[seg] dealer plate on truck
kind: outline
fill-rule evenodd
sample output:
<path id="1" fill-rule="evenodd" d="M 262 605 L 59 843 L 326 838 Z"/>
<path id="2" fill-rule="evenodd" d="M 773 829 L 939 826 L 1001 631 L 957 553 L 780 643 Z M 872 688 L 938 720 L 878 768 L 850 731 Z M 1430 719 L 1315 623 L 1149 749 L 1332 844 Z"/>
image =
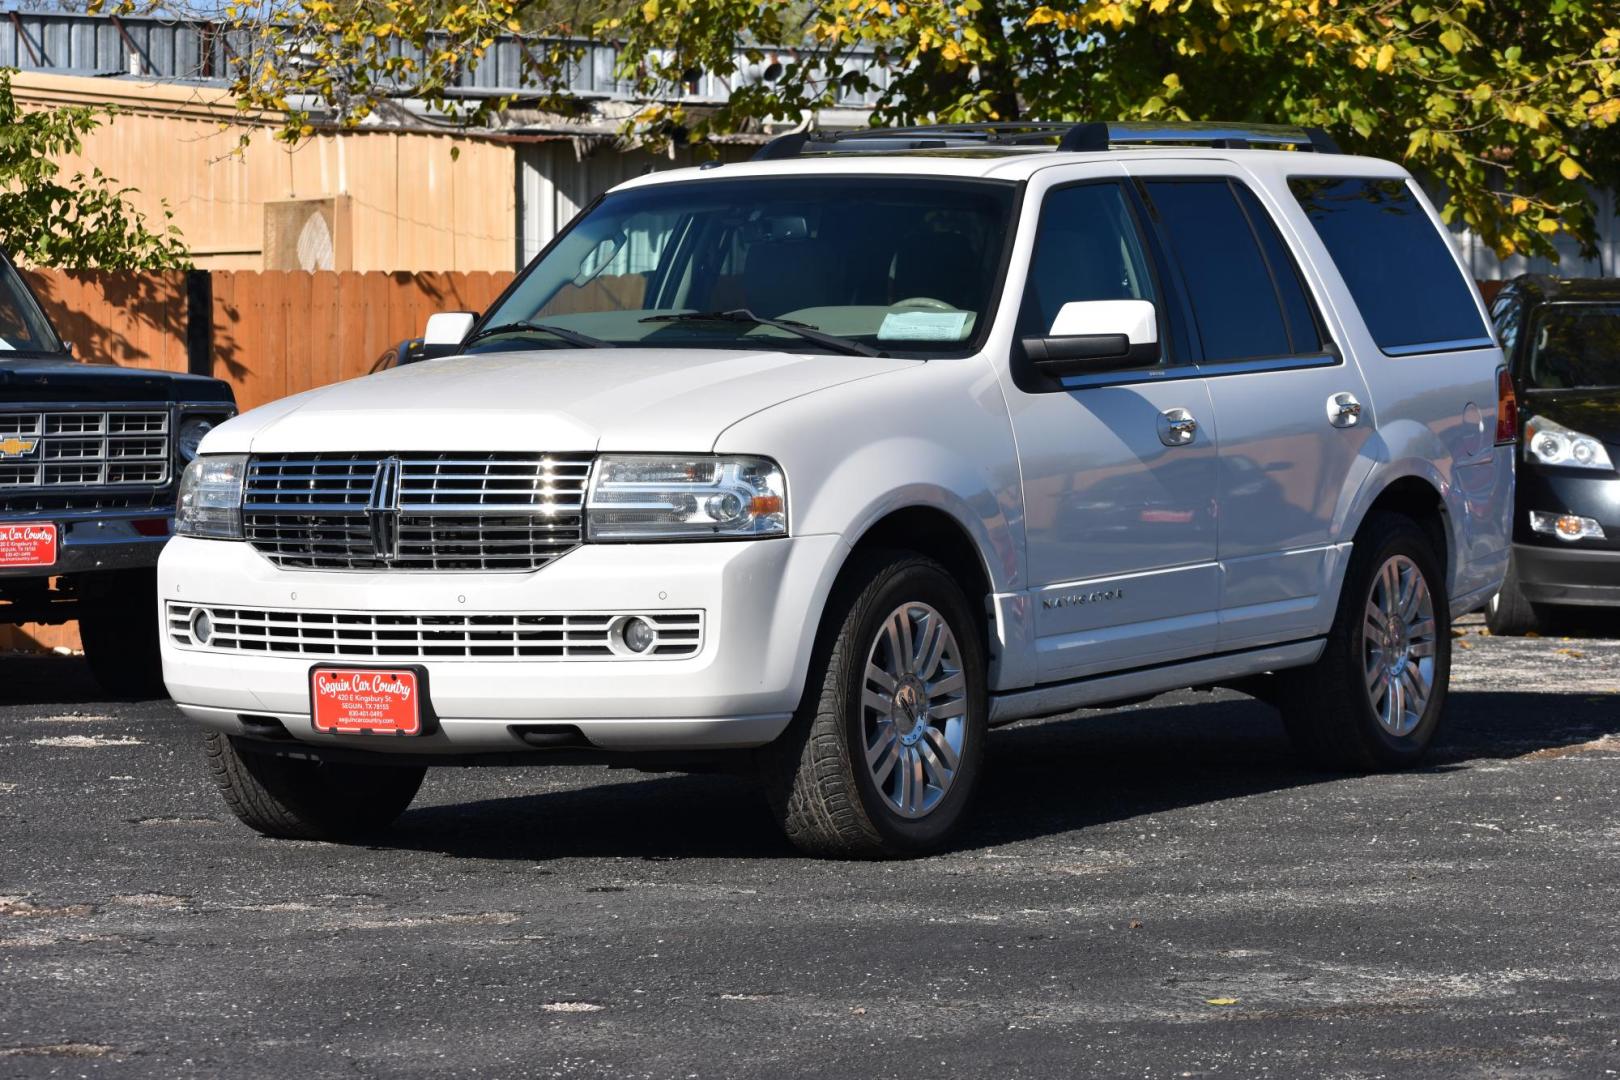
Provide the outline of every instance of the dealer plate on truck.
<path id="1" fill-rule="evenodd" d="M 0 523 L 0 567 L 33 567 L 54 565 L 57 558 L 58 530 L 56 524 L 18 523 Z"/>
<path id="2" fill-rule="evenodd" d="M 389 669 L 316 666 L 310 673 L 311 711 L 313 726 L 319 733 L 417 735 L 423 731 L 426 673 L 418 669 Z"/>

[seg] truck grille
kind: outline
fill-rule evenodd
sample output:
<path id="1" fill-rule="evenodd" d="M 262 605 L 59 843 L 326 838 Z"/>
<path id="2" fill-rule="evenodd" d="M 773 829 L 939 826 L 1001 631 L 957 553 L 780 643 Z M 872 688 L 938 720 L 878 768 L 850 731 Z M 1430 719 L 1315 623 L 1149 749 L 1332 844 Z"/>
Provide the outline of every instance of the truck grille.
<path id="1" fill-rule="evenodd" d="M 31 411 L 0 411 L 0 490 L 152 486 L 165 486 L 171 475 L 170 412 L 166 409 Z"/>
<path id="2" fill-rule="evenodd" d="M 167 626 L 172 639 L 180 647 L 314 659 L 461 660 L 538 660 L 679 659 L 696 655 L 702 646 L 703 616 L 701 611 L 665 611 L 637 614 L 654 628 L 656 641 L 645 653 L 630 656 L 614 651 L 609 639 L 614 621 L 624 616 L 617 613 L 453 614 L 295 611 L 217 607 L 170 602 L 167 606 Z M 194 639 L 193 614 L 200 609 L 206 612 L 212 627 L 206 646 Z"/>
<path id="3" fill-rule="evenodd" d="M 571 550 L 581 542 L 581 513 L 593 455 L 586 454 L 459 453 L 256 455 L 249 464 L 242 521 L 246 539 L 275 564 L 285 568 L 338 570 L 477 571 L 533 571 Z"/>

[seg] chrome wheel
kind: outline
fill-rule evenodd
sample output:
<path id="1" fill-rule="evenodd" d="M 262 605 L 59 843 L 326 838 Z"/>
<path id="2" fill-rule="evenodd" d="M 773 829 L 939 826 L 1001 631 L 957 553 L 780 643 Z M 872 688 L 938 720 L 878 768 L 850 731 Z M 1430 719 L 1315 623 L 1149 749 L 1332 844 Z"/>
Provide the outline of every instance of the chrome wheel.
<path id="1" fill-rule="evenodd" d="M 1432 596 L 1422 571 L 1408 556 L 1396 554 L 1387 559 L 1373 579 L 1365 608 L 1363 628 L 1365 684 L 1370 704 L 1382 728 L 1393 737 L 1407 736 L 1419 725 L 1434 687 L 1437 640 Z"/>
<path id="2" fill-rule="evenodd" d="M 949 624 L 935 608 L 923 603 L 905 603 L 895 609 L 881 625 L 869 649 L 865 665 L 861 706 L 864 760 L 878 792 L 891 810 L 906 818 L 921 818 L 933 810 L 949 791 L 959 771 L 966 729 L 967 689 L 958 642 Z"/>

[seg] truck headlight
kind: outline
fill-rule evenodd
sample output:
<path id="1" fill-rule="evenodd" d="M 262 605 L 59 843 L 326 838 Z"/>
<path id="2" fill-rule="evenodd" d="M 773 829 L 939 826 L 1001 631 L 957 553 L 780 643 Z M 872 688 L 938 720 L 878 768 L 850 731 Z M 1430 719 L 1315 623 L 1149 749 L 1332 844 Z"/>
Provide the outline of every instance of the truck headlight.
<path id="1" fill-rule="evenodd" d="M 185 469 L 179 487 L 175 524 L 177 535 L 223 539 L 242 539 L 241 509 L 247 462 L 247 455 L 208 455 L 193 460 Z"/>
<path id="2" fill-rule="evenodd" d="M 1612 464 L 1603 442 L 1542 417 L 1533 417 L 1526 423 L 1524 443 L 1526 458 L 1546 465 L 1594 469 L 1612 469 Z"/>
<path id="3" fill-rule="evenodd" d="M 176 449 L 182 461 L 189 463 L 196 458 L 202 439 L 224 418 L 213 416 L 188 416 L 180 422 L 176 444 Z"/>
<path id="4" fill-rule="evenodd" d="M 604 455 L 595 463 L 586 504 L 587 540 L 610 541 L 711 538 L 756 538 L 787 535 L 786 481 L 780 467 L 766 458 L 704 455 Z"/>

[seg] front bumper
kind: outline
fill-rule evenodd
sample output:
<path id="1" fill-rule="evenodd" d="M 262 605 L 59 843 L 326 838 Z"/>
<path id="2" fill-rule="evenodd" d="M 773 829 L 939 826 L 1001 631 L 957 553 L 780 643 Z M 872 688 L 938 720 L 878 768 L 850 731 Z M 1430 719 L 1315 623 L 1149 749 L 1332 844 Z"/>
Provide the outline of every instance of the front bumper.
<path id="1" fill-rule="evenodd" d="M 0 511 L 0 524 L 53 524 L 58 528 L 57 557 L 52 565 L 0 567 L 0 581 L 41 578 L 97 572 L 148 568 L 156 565 L 160 554 L 172 531 L 172 514 L 166 506 L 162 509 L 10 514 Z"/>
<path id="2" fill-rule="evenodd" d="M 1620 550 L 1583 549 L 1574 545 L 1560 548 L 1516 543 L 1513 547 L 1513 562 L 1519 589 L 1529 601 L 1536 603 L 1589 606 L 1620 606 Z"/>
<path id="3" fill-rule="evenodd" d="M 703 612 L 703 644 L 696 654 L 684 659 L 596 658 L 364 658 L 377 667 L 409 663 L 426 666 L 437 730 L 406 739 L 318 733 L 310 723 L 309 670 L 321 662 L 357 663 L 355 655 L 323 655 L 319 643 L 291 656 L 180 645 L 164 625 L 163 671 L 169 691 L 188 717 L 235 735 L 254 733 L 241 717 L 271 717 L 302 743 L 402 753 L 471 754 L 525 750 L 515 725 L 573 725 L 593 746 L 614 750 L 689 750 L 759 746 L 782 732 L 798 704 L 819 616 L 845 550 L 837 536 L 804 536 L 780 540 L 670 544 L 584 545 L 532 574 L 289 571 L 276 568 L 246 544 L 177 537 L 163 553 L 159 566 L 160 620 L 171 603 L 291 613 L 391 613 L 430 616 Z"/>

